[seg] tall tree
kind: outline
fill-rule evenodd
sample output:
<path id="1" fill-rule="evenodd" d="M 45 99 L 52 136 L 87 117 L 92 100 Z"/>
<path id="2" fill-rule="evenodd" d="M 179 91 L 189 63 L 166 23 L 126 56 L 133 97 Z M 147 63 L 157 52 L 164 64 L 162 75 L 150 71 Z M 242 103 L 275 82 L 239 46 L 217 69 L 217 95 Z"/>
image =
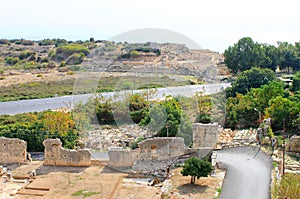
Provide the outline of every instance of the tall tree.
<path id="1" fill-rule="evenodd" d="M 225 50 L 224 55 L 225 60 L 224 61 L 227 67 L 235 74 L 249 69 L 254 66 L 260 66 L 264 59 L 264 54 L 263 49 L 260 44 L 254 43 L 254 41 L 249 37 L 244 37 L 239 40 L 238 43 L 231 47 L 231 46 L 227 49 Z"/>

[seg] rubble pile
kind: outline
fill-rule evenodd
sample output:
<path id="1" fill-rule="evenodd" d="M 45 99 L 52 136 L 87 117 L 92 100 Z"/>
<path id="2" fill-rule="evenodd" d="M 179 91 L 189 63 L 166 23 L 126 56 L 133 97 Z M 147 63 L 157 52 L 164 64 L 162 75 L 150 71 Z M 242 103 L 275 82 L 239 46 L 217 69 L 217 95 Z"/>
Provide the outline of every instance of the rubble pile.
<path id="1" fill-rule="evenodd" d="M 87 149 L 96 150 L 107 151 L 109 147 L 127 147 L 139 137 L 147 137 L 151 136 L 151 133 L 145 129 L 142 128 L 138 125 L 126 125 L 122 126 L 118 126 L 114 127 L 108 126 L 103 126 L 101 129 L 89 131 L 85 133 L 81 136 L 81 139 Z"/>
<path id="2" fill-rule="evenodd" d="M 230 129 L 223 129 L 219 136 L 216 144 L 214 148 L 217 149 L 229 148 L 234 147 L 243 146 L 256 145 L 256 137 L 257 133 L 256 130 L 251 129 L 237 130 L 233 131 Z"/>

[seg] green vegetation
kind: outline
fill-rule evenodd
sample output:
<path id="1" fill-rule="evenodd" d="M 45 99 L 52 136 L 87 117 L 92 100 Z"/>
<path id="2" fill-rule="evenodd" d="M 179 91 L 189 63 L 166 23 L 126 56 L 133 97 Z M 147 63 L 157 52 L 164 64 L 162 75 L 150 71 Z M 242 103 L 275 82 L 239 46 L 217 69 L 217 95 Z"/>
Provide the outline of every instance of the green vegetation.
<path id="1" fill-rule="evenodd" d="M 167 98 L 167 99 L 151 106 L 151 108 L 147 111 L 145 116 L 143 120 L 142 119 L 140 125 L 147 126 L 152 132 L 157 132 L 156 136 L 161 137 L 173 137 L 177 136 L 185 138 L 185 143 L 189 146 L 192 141 L 192 124 L 186 113 L 183 111 L 181 106 L 177 100 L 172 98 Z"/>
<path id="2" fill-rule="evenodd" d="M 79 44 L 67 44 L 69 45 L 65 45 L 59 46 L 56 50 L 56 55 L 61 54 L 64 56 L 69 56 L 75 53 L 83 53 L 85 56 L 89 54 L 89 51 L 87 47 L 83 45 Z"/>
<path id="3" fill-rule="evenodd" d="M 297 72 L 293 77 L 292 85 L 291 90 L 291 91 L 296 92 L 294 91 L 299 91 L 300 89 L 300 72 Z"/>
<path id="4" fill-rule="evenodd" d="M 258 88 L 263 85 L 276 79 L 275 74 L 272 70 L 268 69 L 263 69 L 254 67 L 249 70 L 247 70 L 243 72 L 239 75 L 238 76 L 236 80 L 232 85 L 233 86 L 226 89 L 226 93 L 227 97 L 235 97 L 237 93 L 244 94 L 248 92 L 253 88 Z"/>
<path id="5" fill-rule="evenodd" d="M 193 109 L 194 114 L 197 108 L 202 107 L 204 110 L 206 105 L 199 106 L 197 103 L 197 97 L 185 98 L 174 98 L 168 97 L 162 101 L 153 101 L 145 100 L 151 97 L 146 91 L 145 93 L 128 95 L 123 101 L 114 102 L 113 99 L 108 99 L 101 96 L 93 99 L 89 99 L 86 104 L 78 104 L 73 111 L 73 116 L 77 129 L 85 129 L 91 124 L 129 124 L 136 123 L 147 128 L 159 137 L 183 137 L 187 146 L 191 146 L 192 142 L 192 124 L 198 116 L 197 114 L 195 118 L 189 117 L 189 109 Z M 134 143 L 132 144 L 131 148 L 136 148 L 141 139 L 139 139 Z M 209 106 L 212 104 L 209 101 Z"/>
<path id="6" fill-rule="evenodd" d="M 83 196 L 83 198 L 89 197 L 93 195 L 98 195 L 102 193 L 100 192 L 93 192 L 84 190 L 80 190 L 72 194 L 72 196 Z"/>
<path id="7" fill-rule="evenodd" d="M 231 88 L 226 90 L 228 99 L 227 98 L 226 115 L 226 126 L 232 128 L 241 128 L 256 127 L 262 118 L 270 117 L 272 120 L 272 129 L 277 130 L 283 130 L 283 119 L 285 119 L 285 123 L 287 130 L 296 131 L 300 120 L 299 117 L 300 105 L 299 101 L 300 97 L 298 91 L 292 92 L 285 90 L 285 86 L 282 82 L 275 80 L 274 74 L 267 69 L 252 68 L 251 70 L 245 71 L 238 76 L 236 81 Z"/>
<path id="8" fill-rule="evenodd" d="M 279 182 L 275 182 L 275 183 L 272 194 L 272 198 L 277 199 L 285 198 L 294 199 L 298 199 L 300 194 L 299 181 L 300 183 L 300 175 L 298 174 L 294 174 L 286 173 L 285 175 Z"/>
<path id="9" fill-rule="evenodd" d="M 217 193 L 218 193 L 216 197 L 213 198 L 215 199 L 219 199 L 222 191 L 222 188 L 217 188 Z"/>
<path id="10" fill-rule="evenodd" d="M 198 158 L 194 157 L 192 157 L 187 160 L 186 160 L 182 170 L 181 173 L 184 176 L 191 176 L 191 184 L 194 184 L 197 177 L 198 180 L 201 177 L 206 177 L 211 173 L 212 169 L 211 163 L 206 160 L 202 160 Z"/>
<path id="11" fill-rule="evenodd" d="M 12 138 L 18 138 L 27 141 L 27 151 L 43 151 L 44 149 L 42 143 L 45 139 L 50 138 L 59 138 L 62 142 L 64 147 L 69 148 L 74 148 L 75 142 L 79 137 L 78 131 L 75 128 L 75 124 L 71 113 L 57 112 L 46 111 L 38 113 L 30 113 L 18 114 L 13 116 L 7 115 L 0 115 L 0 136 Z"/>
<path id="12" fill-rule="evenodd" d="M 68 95 L 75 94 L 94 93 L 96 88 L 86 86 L 90 80 L 90 85 L 94 85 L 93 80 L 91 79 L 86 79 L 84 85 L 76 87 L 76 91 L 74 91 L 74 79 L 64 79 L 66 80 L 43 82 L 45 81 L 37 82 L 32 82 L 26 83 L 7 86 L 0 86 L 0 102 L 7 101 L 27 99 L 33 99 Z M 98 87 L 97 85 L 96 91 L 97 93 L 114 91 L 125 90 L 138 89 L 151 88 L 155 88 L 167 86 L 181 86 L 186 84 L 188 82 L 182 81 L 175 81 L 167 76 L 162 78 L 158 77 L 132 76 L 128 76 L 120 77 L 111 76 L 107 77 L 103 77 L 99 78 Z M 149 84 L 145 85 L 144 84 L 145 78 L 149 79 Z M 71 75 L 75 74 L 70 71 L 66 74 Z M 134 85 L 144 85 L 139 87 L 134 87 Z M 29 65 L 26 67 L 36 67 L 33 65 Z M 162 81 L 165 84 L 161 84 Z"/>
<path id="13" fill-rule="evenodd" d="M 277 67 L 283 70 L 291 70 L 298 71 L 300 68 L 300 43 L 296 41 L 295 45 L 289 44 L 286 42 L 278 42 L 278 47 L 266 44 L 260 44 L 256 43 L 249 37 L 245 37 L 240 39 L 237 43 L 225 50 L 224 55 L 225 59 L 225 63 L 230 70 L 235 74 L 237 74 L 240 72 L 251 69 L 253 67 L 257 67 L 268 68 L 275 71 Z"/>
<path id="14" fill-rule="evenodd" d="M 140 137 L 136 139 L 130 146 L 131 149 L 133 150 L 137 148 L 138 148 L 138 143 L 142 142 L 144 139 L 143 137 Z"/>

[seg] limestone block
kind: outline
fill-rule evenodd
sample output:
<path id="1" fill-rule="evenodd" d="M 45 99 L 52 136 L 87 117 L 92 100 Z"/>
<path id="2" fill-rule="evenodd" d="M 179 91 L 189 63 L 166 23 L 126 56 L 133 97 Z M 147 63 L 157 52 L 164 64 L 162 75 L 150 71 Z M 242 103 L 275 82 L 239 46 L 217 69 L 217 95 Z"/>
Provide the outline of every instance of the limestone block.
<path id="1" fill-rule="evenodd" d="M 27 143 L 26 141 L 15 138 L 8 138 L 0 137 L 0 163 L 4 164 L 15 163 L 25 163 L 27 159 Z"/>
<path id="2" fill-rule="evenodd" d="M 68 150 L 63 148 L 62 145 L 61 141 L 58 139 L 46 139 L 48 140 L 44 140 L 43 144 L 45 147 L 45 156 L 44 165 L 55 166 L 90 166 L 91 164 L 91 153 L 87 150 Z"/>

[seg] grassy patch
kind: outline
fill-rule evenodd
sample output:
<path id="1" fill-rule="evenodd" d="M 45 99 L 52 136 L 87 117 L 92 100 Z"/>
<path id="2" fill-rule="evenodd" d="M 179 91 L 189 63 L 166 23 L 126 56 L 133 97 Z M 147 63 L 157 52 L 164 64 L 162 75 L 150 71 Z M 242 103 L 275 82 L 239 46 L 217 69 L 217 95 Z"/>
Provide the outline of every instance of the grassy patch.
<path id="1" fill-rule="evenodd" d="M 93 195 L 97 195 L 102 193 L 100 192 L 93 192 L 84 190 L 80 190 L 72 194 L 72 196 L 83 196 L 83 198 L 89 197 Z"/>
<path id="2" fill-rule="evenodd" d="M 274 188 L 272 194 L 274 199 L 275 198 L 281 198 L 298 199 L 300 194 L 299 183 L 300 179 L 300 175 L 298 174 L 294 174 L 286 173 L 284 177 L 278 182 L 275 182 Z"/>
<path id="3" fill-rule="evenodd" d="M 0 86 L 0 102 L 17 100 L 32 99 L 44 98 L 58 96 L 62 96 L 74 94 L 78 94 L 107 92 L 123 90 L 129 90 L 151 88 L 155 88 L 171 86 L 176 86 L 189 85 L 189 81 L 175 81 L 171 78 L 167 76 L 160 77 L 156 76 L 110 76 L 106 77 L 99 77 L 97 88 L 93 87 L 95 79 L 94 78 L 88 79 L 79 79 L 75 82 L 80 82 L 76 87 L 76 91 L 74 91 L 74 87 L 75 79 L 68 79 L 57 81 L 43 82 L 45 81 L 36 82 L 32 82 L 7 86 Z"/>

